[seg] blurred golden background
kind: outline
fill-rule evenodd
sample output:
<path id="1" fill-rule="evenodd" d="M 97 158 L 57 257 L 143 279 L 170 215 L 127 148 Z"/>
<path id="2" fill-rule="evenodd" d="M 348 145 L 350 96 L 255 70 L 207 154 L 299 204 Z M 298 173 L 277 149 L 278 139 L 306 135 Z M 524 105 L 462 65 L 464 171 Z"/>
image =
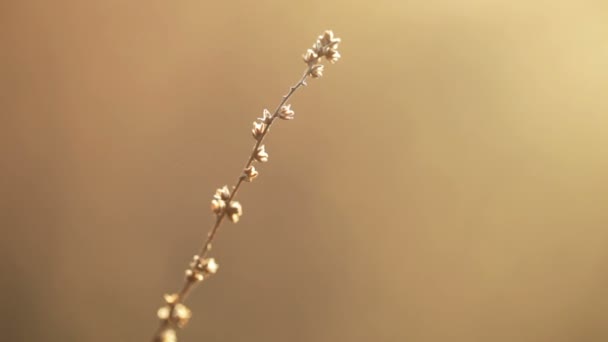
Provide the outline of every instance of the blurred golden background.
<path id="1" fill-rule="evenodd" d="M 220 265 L 219 274 L 196 290 L 187 302 L 195 314 L 180 341 L 551 341 L 608 341 L 608 3 L 600 1 L 242 1 L 238 2 L 174 1 L 26 1 L 0 3 L 0 83 L 2 188 L 2 339 L 8 341 L 148 341 L 157 326 L 155 314 L 165 292 L 176 291 L 184 269 L 213 221 L 208 204 L 217 186 L 234 183 L 252 145 L 249 128 L 265 107 L 273 108 L 305 68 L 300 55 L 329 27 L 342 39 L 340 61 L 293 98 L 297 120 L 277 123 L 267 140 L 270 162 L 259 167 L 262 175 L 239 194 L 245 213 L 239 225 L 225 224 L 212 253 Z"/>

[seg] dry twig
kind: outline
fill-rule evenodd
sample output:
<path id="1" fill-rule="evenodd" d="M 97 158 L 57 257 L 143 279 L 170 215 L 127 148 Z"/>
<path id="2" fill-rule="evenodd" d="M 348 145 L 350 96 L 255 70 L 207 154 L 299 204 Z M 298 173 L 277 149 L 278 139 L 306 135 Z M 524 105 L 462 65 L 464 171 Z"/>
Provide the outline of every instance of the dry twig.
<path id="1" fill-rule="evenodd" d="M 323 57 L 334 64 L 341 57 L 337 49 L 341 39 L 334 37 L 333 31 L 325 31 L 302 57 L 307 65 L 305 72 L 299 80 L 282 99 L 272 114 L 265 108 L 262 117 L 253 122 L 252 135 L 255 141 L 252 151 L 231 192 L 227 185 L 217 190 L 211 202 L 211 208 L 216 217 L 215 222 L 210 231 L 198 254 L 193 259 L 185 273 L 185 281 L 179 292 L 164 295 L 165 305 L 158 310 L 158 317 L 161 321 L 158 329 L 154 336 L 153 341 L 158 342 L 177 342 L 176 331 L 186 325 L 191 316 L 191 311 L 183 303 L 194 286 L 216 273 L 219 267 L 214 258 L 207 257 L 211 249 L 211 245 L 223 221 L 226 217 L 234 223 L 238 222 L 242 213 L 241 204 L 234 199 L 243 182 L 252 182 L 259 174 L 253 164 L 267 162 L 269 157 L 262 142 L 276 119 L 290 120 L 294 118 L 295 113 L 287 103 L 296 90 L 305 85 L 308 77 L 317 78 L 322 77 L 325 67 L 320 63 Z"/>

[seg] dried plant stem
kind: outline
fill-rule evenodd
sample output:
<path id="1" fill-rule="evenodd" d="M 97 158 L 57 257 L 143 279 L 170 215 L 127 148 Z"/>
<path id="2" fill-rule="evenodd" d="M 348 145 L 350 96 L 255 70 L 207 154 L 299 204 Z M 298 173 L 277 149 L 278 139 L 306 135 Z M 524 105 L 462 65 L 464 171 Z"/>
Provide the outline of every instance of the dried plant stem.
<path id="1" fill-rule="evenodd" d="M 254 146 L 244 169 L 250 167 L 255 159 L 256 153 L 261 145 L 271 126 L 278 116 L 281 109 L 290 98 L 296 91 L 297 89 L 306 84 L 306 79 L 310 74 L 312 66 L 309 66 L 297 84 L 291 87 L 288 93 L 283 96 L 282 100 L 275 110 L 267 127 L 263 132 L 260 139 L 258 139 Z M 208 235 L 206 241 L 203 245 L 198 255 L 201 259 L 205 257 L 210 250 L 212 242 L 225 216 L 225 212 L 217 216 L 215 223 Z M 238 179 L 227 202 L 229 202 L 233 200 L 245 178 L 241 175 Z"/>
<path id="2" fill-rule="evenodd" d="M 263 132 L 261 136 L 256 142 L 244 168 L 245 170 L 252 165 L 255 159 L 256 154 L 269 130 L 272 125 L 277 118 L 281 109 L 285 104 L 298 89 L 306 84 L 306 80 L 310 74 L 313 66 L 309 65 L 301 78 L 295 85 L 291 87 L 288 93 L 284 95 L 280 103 L 276 108 L 272 116 L 270 121 Z M 217 216 L 214 224 L 207 235 L 207 237 L 198 254 L 198 259 L 201 260 L 205 258 L 210 250 L 217 233 L 226 215 L 226 211 Z M 186 276 L 183 286 L 175 298 L 174 304 L 183 303 L 190 292 L 194 287 L 197 282 Z M 227 203 L 231 202 L 235 197 L 240 187 L 246 178 L 241 175 L 234 186 Z M 167 328 L 172 322 L 169 320 L 164 320 L 155 334 L 155 341 L 163 341 L 158 338 Z M 172 305 L 170 316 L 172 315 L 176 305 Z"/>
<path id="3" fill-rule="evenodd" d="M 319 78 L 323 72 L 323 65 L 319 63 L 323 56 L 332 62 L 337 61 L 340 56 L 336 48 L 341 39 L 333 37 L 332 31 L 326 31 L 303 57 L 308 66 L 298 82 L 289 89 L 271 115 L 266 109 L 263 116 L 259 119 L 261 123 L 254 122 L 253 136 L 256 141 L 249 157 L 240 175 L 230 192 L 226 186 L 218 190 L 212 202 L 212 208 L 216 215 L 216 219 L 203 244 L 198 254 L 194 256 L 194 260 L 186 271 L 185 281 L 179 292 L 165 295 L 166 306 L 162 307 L 158 313 L 161 323 L 154 336 L 153 341 L 163 342 L 176 341 L 175 328 L 181 328 L 186 324 L 191 315 L 190 310 L 183 304 L 195 285 L 216 272 L 218 267 L 213 258 L 207 258 L 214 240 L 224 219 L 228 216 L 233 222 L 237 222 L 242 212 L 240 204 L 233 200 L 244 181 L 250 181 L 257 176 L 257 172 L 253 166 L 254 161 L 263 162 L 268 161 L 268 156 L 262 144 L 272 125 L 277 118 L 288 120 L 293 119 L 294 114 L 287 102 L 300 87 L 305 86 L 307 77 Z"/>

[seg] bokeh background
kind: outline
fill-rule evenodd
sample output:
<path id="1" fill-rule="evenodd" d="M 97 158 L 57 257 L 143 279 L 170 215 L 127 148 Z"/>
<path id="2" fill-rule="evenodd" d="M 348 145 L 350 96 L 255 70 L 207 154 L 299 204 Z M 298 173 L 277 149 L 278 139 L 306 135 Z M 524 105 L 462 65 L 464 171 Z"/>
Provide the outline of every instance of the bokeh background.
<path id="1" fill-rule="evenodd" d="M 260 179 L 244 188 L 239 197 L 245 212 L 239 225 L 224 225 L 213 252 L 221 266 L 219 274 L 196 290 L 188 302 L 195 315 L 180 337 L 182 341 L 551 341 L 607 341 L 608 329 L 608 3 L 601 1 L 223 1 L 25 1 L 0 3 L 1 250 L 2 339 L 8 341 L 147 341 L 157 326 L 155 314 L 165 292 L 177 291 L 185 268 L 213 221 L 208 204 L 216 187 L 234 182 L 251 148 L 250 123 L 266 107 L 273 107 L 304 70 L 300 56 L 323 30 L 331 27 L 342 40 L 342 60 L 292 99 L 298 118 L 274 126 L 267 143 L 271 161 L 261 166 Z"/>

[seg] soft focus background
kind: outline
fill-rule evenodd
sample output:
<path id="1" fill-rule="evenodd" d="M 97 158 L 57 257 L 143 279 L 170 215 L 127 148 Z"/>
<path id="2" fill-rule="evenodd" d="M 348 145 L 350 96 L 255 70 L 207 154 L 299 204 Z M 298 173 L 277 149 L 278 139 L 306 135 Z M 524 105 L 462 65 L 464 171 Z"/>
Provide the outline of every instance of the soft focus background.
<path id="1" fill-rule="evenodd" d="M 267 107 L 273 107 L 304 70 L 301 55 L 327 27 L 343 39 L 342 60 L 293 98 L 297 119 L 274 126 L 267 143 L 271 162 L 261 166 L 261 177 L 238 196 L 246 211 L 240 224 L 224 226 L 213 252 L 221 266 L 218 275 L 196 290 L 188 302 L 195 314 L 180 341 L 518 341 L 607 341 L 608 329 L 608 3 L 601 1 L 239 1 L 5 1 L 0 6 L 1 245 L 2 341 L 148 341 L 157 326 L 155 314 L 165 292 L 177 291 L 185 268 L 213 221 L 208 204 L 216 187 L 234 182 L 251 148 L 250 123 Z"/>

